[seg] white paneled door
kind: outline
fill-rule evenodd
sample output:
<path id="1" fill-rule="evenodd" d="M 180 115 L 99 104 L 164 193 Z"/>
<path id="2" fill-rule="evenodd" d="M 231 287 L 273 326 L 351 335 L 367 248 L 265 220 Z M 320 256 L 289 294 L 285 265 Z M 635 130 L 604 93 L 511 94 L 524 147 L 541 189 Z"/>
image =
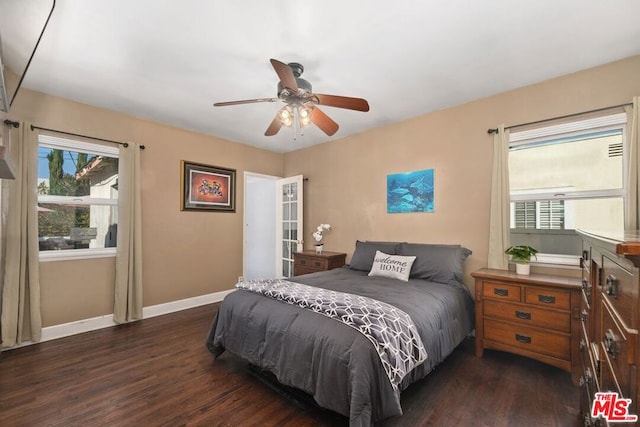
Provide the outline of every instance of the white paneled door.
<path id="1" fill-rule="evenodd" d="M 277 215 L 276 220 L 277 224 L 276 229 L 276 273 L 278 277 L 283 278 L 291 277 L 293 274 L 293 253 L 297 251 L 302 251 L 303 247 L 303 179 L 302 175 L 281 179 L 277 181 L 276 195 L 277 203 L 276 211 Z"/>

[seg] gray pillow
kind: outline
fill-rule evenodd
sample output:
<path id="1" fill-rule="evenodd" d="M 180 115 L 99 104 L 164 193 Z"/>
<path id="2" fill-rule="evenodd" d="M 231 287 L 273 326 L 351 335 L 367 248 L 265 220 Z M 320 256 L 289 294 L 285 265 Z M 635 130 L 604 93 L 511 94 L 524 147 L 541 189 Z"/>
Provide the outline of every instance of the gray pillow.
<path id="1" fill-rule="evenodd" d="M 405 256 L 417 256 L 411 270 L 410 278 L 416 278 L 429 280 L 442 283 L 449 283 L 452 281 L 463 282 L 463 264 L 472 251 L 459 245 L 420 244 L 412 243 L 401 243 L 397 254 Z"/>
<path id="2" fill-rule="evenodd" d="M 360 241 L 356 241 L 356 246 L 348 268 L 355 270 L 360 270 L 369 272 L 371 269 L 373 264 L 376 251 L 380 251 L 390 255 L 397 255 L 400 243 L 396 242 L 376 242 L 368 241 L 364 242 Z"/>

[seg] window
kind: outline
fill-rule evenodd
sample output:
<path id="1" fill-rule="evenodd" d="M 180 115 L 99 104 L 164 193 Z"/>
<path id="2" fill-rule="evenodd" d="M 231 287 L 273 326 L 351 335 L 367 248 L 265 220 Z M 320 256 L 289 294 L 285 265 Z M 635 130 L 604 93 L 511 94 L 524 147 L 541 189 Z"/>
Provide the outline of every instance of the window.
<path id="1" fill-rule="evenodd" d="M 564 229 L 564 200 L 542 200 L 540 201 L 521 201 L 513 203 L 513 212 L 515 224 L 512 228 L 521 229 Z"/>
<path id="2" fill-rule="evenodd" d="M 619 231 L 623 230 L 625 187 L 624 183 L 626 150 L 624 144 L 626 117 L 624 113 L 513 133 L 510 137 L 509 166 L 511 198 L 511 244 L 525 244 L 533 246 L 541 252 L 538 262 L 549 258 L 545 254 L 561 255 L 559 263 L 577 264 L 581 250 L 581 242 L 574 229 L 610 230 Z"/>
<path id="3" fill-rule="evenodd" d="M 118 184 L 118 148 L 44 135 L 40 135 L 38 153 L 38 228 L 40 259 L 44 260 L 110 256 L 114 256 L 117 236 Z"/>

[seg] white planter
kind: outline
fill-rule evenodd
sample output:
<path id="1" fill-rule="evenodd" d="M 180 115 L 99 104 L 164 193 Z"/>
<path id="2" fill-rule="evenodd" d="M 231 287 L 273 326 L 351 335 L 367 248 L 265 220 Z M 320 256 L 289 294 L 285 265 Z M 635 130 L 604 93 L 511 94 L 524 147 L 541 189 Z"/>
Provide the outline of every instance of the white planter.
<path id="1" fill-rule="evenodd" d="M 323 244 L 318 244 L 320 245 L 315 245 L 315 250 L 316 254 L 321 254 L 323 250 Z"/>
<path id="2" fill-rule="evenodd" d="M 520 275 L 529 275 L 530 273 L 530 264 L 528 263 L 516 263 L 516 273 Z"/>

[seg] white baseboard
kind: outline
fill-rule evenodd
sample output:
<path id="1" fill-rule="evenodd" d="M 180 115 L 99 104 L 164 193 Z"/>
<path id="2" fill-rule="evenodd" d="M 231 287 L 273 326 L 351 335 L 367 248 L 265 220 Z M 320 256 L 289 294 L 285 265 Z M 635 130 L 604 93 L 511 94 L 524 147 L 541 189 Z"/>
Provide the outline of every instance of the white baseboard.
<path id="1" fill-rule="evenodd" d="M 43 328 L 40 342 L 52 340 L 117 325 L 113 319 L 113 314 L 100 316 Z M 234 289 L 227 290 L 171 302 L 145 307 L 143 307 L 143 319 L 149 318 L 222 301 L 227 294 L 231 293 Z M 13 348 L 21 347 L 37 343 L 29 341 Z"/>

